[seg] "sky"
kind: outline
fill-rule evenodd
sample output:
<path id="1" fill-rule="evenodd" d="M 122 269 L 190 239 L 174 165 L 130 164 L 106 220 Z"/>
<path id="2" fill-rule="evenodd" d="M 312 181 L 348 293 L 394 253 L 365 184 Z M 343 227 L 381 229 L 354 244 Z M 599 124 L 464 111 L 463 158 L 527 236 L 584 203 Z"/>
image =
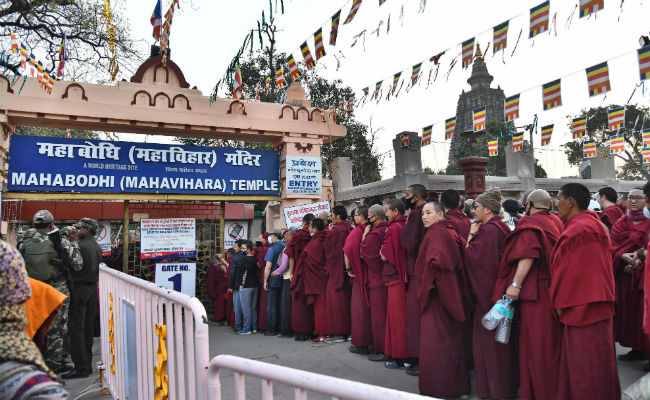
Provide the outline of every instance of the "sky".
<path id="1" fill-rule="evenodd" d="M 460 43 L 474 36 L 483 51 L 492 39 L 492 27 L 510 20 L 506 50 L 493 55 L 491 43 L 486 56 L 487 69 L 495 77 L 491 87 L 501 87 L 507 97 L 521 92 L 519 126 L 528 125 L 538 114 L 538 126 L 555 124 L 551 145 L 540 149 L 540 132 L 535 135 L 535 155 L 551 177 L 577 175 L 577 167 L 568 165 L 561 145 L 572 139 L 567 123 L 584 108 L 628 103 L 650 106 L 650 87 L 634 90 L 639 82 L 637 51 L 640 35 L 648 35 L 650 31 L 650 0 L 627 0 L 605 0 L 605 8 L 590 18 L 579 18 L 576 1 L 551 0 L 551 31 L 528 40 L 529 9 L 539 4 L 540 0 L 451 1 L 388 0 L 380 7 L 377 0 L 364 0 L 352 23 L 342 25 L 352 5 L 352 0 L 284 0 L 285 14 L 275 11 L 276 0 L 272 0 L 276 25 L 280 30 L 276 36 L 278 50 L 294 54 L 297 61 L 302 61 L 299 45 L 307 39 L 314 55 L 313 33 L 322 26 L 327 55 L 317 62 L 316 72 L 327 79 L 339 79 L 354 90 L 360 99 L 364 86 L 374 90 L 375 83 L 384 79 L 384 97 L 395 73 L 403 70 L 402 79 L 410 77 L 411 66 L 423 60 L 421 83 L 406 93 L 406 84 L 398 96 L 389 101 L 369 102 L 356 108 L 354 116 L 377 132 L 376 150 L 384 156 L 383 179 L 393 176 L 392 138 L 401 131 L 422 131 L 422 127 L 433 124 L 433 144 L 422 149 L 423 166 L 437 170 L 446 167 L 450 142 L 444 140 L 444 120 L 455 115 L 458 96 L 469 89 L 467 82 L 471 69 L 461 69 L 460 60 L 448 75 L 450 61 L 460 54 Z M 252 28 L 256 27 L 263 10 L 268 20 L 269 0 L 224 1 L 208 0 L 180 0 L 180 9 L 175 12 L 170 38 L 171 57 L 184 73 L 187 81 L 208 96 Z M 153 0 L 124 0 L 117 4 L 127 14 L 134 39 L 140 39 L 145 52 L 153 42 L 149 19 L 155 4 Z M 607 61 L 609 66 L 612 92 L 589 98 L 585 68 Z M 547 111 L 542 110 L 542 85 L 562 77 L 562 107 Z M 342 9 L 338 40 L 335 47 L 329 46 L 330 17 Z M 446 49 L 436 81 L 426 85 L 431 65 L 428 59 Z M 166 141 L 165 137 L 149 136 L 148 141 Z M 354 37 L 365 30 L 366 34 L 354 43 Z M 163 0 L 163 13 L 172 1 Z M 517 38 L 523 29 L 521 36 L 515 50 Z M 386 30 L 390 16 L 390 31 Z"/>

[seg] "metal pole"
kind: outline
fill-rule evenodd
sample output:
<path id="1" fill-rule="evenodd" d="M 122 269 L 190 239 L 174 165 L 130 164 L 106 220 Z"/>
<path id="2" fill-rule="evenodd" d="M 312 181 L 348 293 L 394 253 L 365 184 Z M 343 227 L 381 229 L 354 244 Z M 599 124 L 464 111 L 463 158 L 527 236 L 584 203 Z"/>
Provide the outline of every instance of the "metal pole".
<path id="1" fill-rule="evenodd" d="M 124 237 L 123 238 L 123 263 L 122 267 L 124 273 L 128 274 L 129 248 L 128 250 L 129 244 L 129 223 L 130 219 L 129 204 L 129 200 L 124 200 L 124 218 L 123 225 L 124 223 L 123 233 Z"/>
<path id="2" fill-rule="evenodd" d="M 537 128 L 537 114 L 535 114 L 535 118 L 533 124 L 533 125 L 530 130 L 529 135 L 531 154 L 531 159 L 532 175 L 534 181 L 536 176 L 535 171 L 535 163 L 534 150 L 533 133 Z"/>
<path id="3" fill-rule="evenodd" d="M 222 253 L 226 250 L 224 249 L 225 243 L 225 203 L 223 200 L 220 204 L 220 222 L 219 226 L 220 232 L 219 230 L 220 242 L 220 252 Z"/>

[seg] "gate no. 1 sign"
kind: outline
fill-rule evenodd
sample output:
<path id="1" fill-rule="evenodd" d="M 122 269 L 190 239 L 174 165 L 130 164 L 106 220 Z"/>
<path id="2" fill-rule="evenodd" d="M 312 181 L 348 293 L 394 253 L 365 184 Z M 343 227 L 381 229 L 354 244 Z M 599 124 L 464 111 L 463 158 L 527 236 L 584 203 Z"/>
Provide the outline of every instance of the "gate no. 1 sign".
<path id="1" fill-rule="evenodd" d="M 196 281 L 196 263 L 156 263 L 155 268 L 155 284 L 173 290 L 195 297 Z"/>

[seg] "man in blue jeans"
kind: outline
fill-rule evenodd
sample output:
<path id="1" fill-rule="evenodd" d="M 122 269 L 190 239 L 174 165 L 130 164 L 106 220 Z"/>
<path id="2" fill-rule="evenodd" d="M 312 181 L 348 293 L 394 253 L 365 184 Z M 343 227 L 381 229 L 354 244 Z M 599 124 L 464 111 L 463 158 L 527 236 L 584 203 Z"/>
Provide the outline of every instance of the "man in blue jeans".
<path id="1" fill-rule="evenodd" d="M 242 328 L 242 312 L 239 295 L 240 295 L 239 288 L 236 279 L 239 271 L 242 267 L 241 263 L 245 255 L 241 248 L 245 241 L 244 238 L 236 241 L 234 246 L 235 254 L 231 260 L 229 272 L 229 290 L 233 296 L 233 305 L 235 320 L 234 329 L 235 333 L 239 332 Z"/>
<path id="2" fill-rule="evenodd" d="M 271 245 L 265 257 L 264 288 L 267 292 L 268 329 L 264 335 L 269 336 L 277 335 L 279 328 L 279 323 L 278 310 L 282 292 L 283 280 L 282 276 L 278 276 L 274 271 L 279 268 L 279 259 L 286 245 L 282 240 L 282 233 L 278 230 L 274 230 L 269 233 L 268 240 Z"/>
<path id="3" fill-rule="evenodd" d="M 243 326 L 237 335 L 248 335 L 256 331 L 257 303 L 257 299 L 259 287 L 258 268 L 257 259 L 252 251 L 252 242 L 247 240 L 239 246 L 241 250 L 245 255 L 239 264 L 241 268 L 238 268 L 236 280 L 239 287 L 239 302 L 243 316 Z"/>

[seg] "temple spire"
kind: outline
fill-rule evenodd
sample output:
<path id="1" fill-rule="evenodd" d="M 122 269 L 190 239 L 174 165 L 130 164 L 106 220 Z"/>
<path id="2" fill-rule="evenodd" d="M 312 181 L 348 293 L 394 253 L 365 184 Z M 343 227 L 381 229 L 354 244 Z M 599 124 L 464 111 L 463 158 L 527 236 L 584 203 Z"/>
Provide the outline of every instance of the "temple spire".
<path id="1" fill-rule="evenodd" d="M 472 90 L 475 90 L 481 88 L 489 88 L 493 78 L 489 73 L 479 45 L 477 44 L 474 58 L 472 68 L 472 73 L 470 77 L 467 81 L 470 85 Z"/>

